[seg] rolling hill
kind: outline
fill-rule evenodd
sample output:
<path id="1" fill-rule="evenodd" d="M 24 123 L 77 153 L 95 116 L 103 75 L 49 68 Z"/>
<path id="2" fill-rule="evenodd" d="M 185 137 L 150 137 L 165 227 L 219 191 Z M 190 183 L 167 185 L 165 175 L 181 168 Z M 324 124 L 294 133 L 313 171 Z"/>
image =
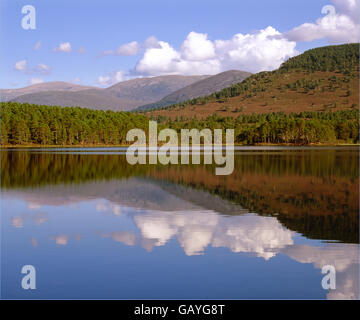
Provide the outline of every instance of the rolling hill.
<path id="1" fill-rule="evenodd" d="M 143 110 L 152 109 L 156 108 L 170 105 L 191 99 L 199 97 L 208 95 L 230 86 L 233 84 L 240 82 L 251 75 L 251 73 L 243 71 L 235 70 L 229 70 L 204 79 L 189 85 L 183 88 L 173 92 L 163 98 L 159 101 L 155 103 L 139 107 L 136 109 L 140 111 Z"/>
<path id="2" fill-rule="evenodd" d="M 90 89 L 94 87 L 75 84 L 59 81 L 55 81 L 53 82 L 49 82 L 36 84 L 28 86 L 23 88 L 13 89 L 0 89 L 0 97 L 1 101 L 8 101 L 16 98 L 23 95 L 37 93 L 47 91 L 56 91 L 73 92 Z"/>
<path id="3" fill-rule="evenodd" d="M 145 113 L 153 118 L 188 119 L 204 119 L 215 114 L 221 117 L 229 117 L 236 118 L 243 114 L 283 112 L 288 113 L 310 111 L 334 111 L 348 109 L 357 109 L 359 101 L 359 43 L 342 45 L 322 47 L 309 50 L 284 62 L 279 69 L 269 72 L 262 72 L 252 75 L 241 82 L 207 96 L 193 99 L 157 110 L 152 110 Z"/>
<path id="4" fill-rule="evenodd" d="M 20 89 L 14 89 L 13 91 L 17 90 L 16 95 L 12 97 L 8 91 L 3 94 L 8 100 L 18 102 L 42 105 L 63 106 L 79 106 L 97 109 L 114 110 L 130 110 L 141 105 L 155 102 L 172 92 L 198 81 L 206 78 L 209 76 L 190 76 L 171 75 L 165 76 L 133 79 L 126 81 L 120 82 L 108 88 L 101 88 L 71 85 L 67 83 L 61 83 L 63 86 L 55 85 L 60 83 L 46 83 L 39 85 L 27 87 Z"/>

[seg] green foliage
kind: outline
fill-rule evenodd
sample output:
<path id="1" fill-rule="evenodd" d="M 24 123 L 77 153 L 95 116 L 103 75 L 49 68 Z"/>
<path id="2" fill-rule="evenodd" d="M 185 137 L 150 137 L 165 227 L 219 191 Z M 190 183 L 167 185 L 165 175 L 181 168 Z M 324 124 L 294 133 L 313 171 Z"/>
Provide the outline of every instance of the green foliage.
<path id="1" fill-rule="evenodd" d="M 127 144 L 126 135 L 129 130 L 135 128 L 143 129 L 147 133 L 149 117 L 128 112 L 119 112 L 95 110 L 76 107 L 68 108 L 32 105 L 7 102 L 1 104 L 1 144 L 11 144 L 15 145 L 28 144 L 57 145 L 79 145 L 102 144 L 112 145 Z M 235 129 L 236 143 L 246 144 L 267 143 L 285 143 L 298 144 L 346 142 L 359 143 L 359 112 L 355 109 L 346 111 L 328 112 L 305 112 L 286 114 L 282 112 L 263 114 L 240 115 L 236 118 L 230 117 L 220 117 L 216 113 L 204 119 L 199 120 L 196 118 L 189 120 L 182 116 L 176 121 L 168 120 L 163 116 L 159 116 L 156 120 L 161 123 L 159 129 L 164 125 L 176 130 L 197 128 L 200 130 L 205 128 L 216 129 Z M 224 105 L 224 112 L 229 109 Z"/>
<path id="2" fill-rule="evenodd" d="M 128 112 L 121 112 L 94 110 L 77 107 L 56 107 L 51 106 L 23 104 L 11 102 L 1 103 L 1 144 L 32 144 L 55 145 L 96 144 L 126 144 L 126 134 L 130 129 L 135 128 L 146 129 L 148 125 L 148 118 L 144 116 Z"/>
<path id="3" fill-rule="evenodd" d="M 179 132 L 184 128 L 188 129 L 197 128 L 200 130 L 205 128 L 216 129 L 235 129 L 235 142 L 241 144 L 272 143 L 306 144 L 315 143 L 335 143 L 340 142 L 359 143 L 359 115 L 358 110 L 347 110 L 349 111 L 325 112 L 305 112 L 286 114 L 282 112 L 275 113 L 261 114 L 241 115 L 237 118 L 227 117 L 220 117 L 215 114 L 208 117 L 202 121 L 195 120 L 171 123 L 171 127 Z M 169 126 L 169 121 L 164 126 Z"/>
<path id="4" fill-rule="evenodd" d="M 289 59 L 280 66 L 280 71 L 284 72 L 293 69 L 300 69 L 312 72 L 317 71 L 335 71 L 346 74 L 349 74 L 353 72 L 359 64 L 359 43 L 354 43 L 352 44 L 336 45 L 317 48 L 309 50 L 300 55 Z"/>

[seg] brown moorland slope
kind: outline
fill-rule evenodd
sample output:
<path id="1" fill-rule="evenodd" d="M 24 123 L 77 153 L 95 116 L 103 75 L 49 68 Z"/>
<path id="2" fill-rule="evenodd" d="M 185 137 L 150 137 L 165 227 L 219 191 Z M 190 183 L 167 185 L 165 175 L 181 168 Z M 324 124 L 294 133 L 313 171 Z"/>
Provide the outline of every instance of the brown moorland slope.
<path id="1" fill-rule="evenodd" d="M 156 119 L 160 116 L 173 119 L 181 118 L 188 119 L 196 118 L 203 119 L 215 113 L 222 117 L 237 117 L 242 114 L 282 112 L 286 113 L 308 111 L 333 111 L 357 108 L 359 100 L 359 69 L 358 58 L 359 43 L 350 45 L 332 46 L 313 49 L 306 52 L 285 62 L 279 69 L 271 72 L 262 72 L 249 77 L 242 82 L 232 87 L 206 97 L 191 100 L 184 103 L 174 105 L 158 110 L 151 110 L 146 114 Z"/>

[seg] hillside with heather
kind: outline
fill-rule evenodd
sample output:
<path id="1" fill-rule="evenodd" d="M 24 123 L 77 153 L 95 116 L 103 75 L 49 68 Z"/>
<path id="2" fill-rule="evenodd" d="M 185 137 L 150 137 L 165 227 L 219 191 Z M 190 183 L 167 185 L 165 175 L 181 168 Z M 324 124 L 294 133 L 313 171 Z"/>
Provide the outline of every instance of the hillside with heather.
<path id="1" fill-rule="evenodd" d="M 282 112 L 289 114 L 295 112 L 327 112 L 343 110 L 357 110 L 359 98 L 359 43 L 342 45 L 322 47 L 309 50 L 295 57 L 291 58 L 281 65 L 279 69 L 269 72 L 262 72 L 252 75 L 241 82 L 207 96 L 197 98 L 163 108 L 159 110 L 153 110 L 146 113 L 150 117 L 162 120 L 167 119 L 187 121 L 193 119 L 203 120 L 215 114 L 221 117 L 227 117 L 236 118 L 242 115 L 257 114 L 264 114 Z"/>

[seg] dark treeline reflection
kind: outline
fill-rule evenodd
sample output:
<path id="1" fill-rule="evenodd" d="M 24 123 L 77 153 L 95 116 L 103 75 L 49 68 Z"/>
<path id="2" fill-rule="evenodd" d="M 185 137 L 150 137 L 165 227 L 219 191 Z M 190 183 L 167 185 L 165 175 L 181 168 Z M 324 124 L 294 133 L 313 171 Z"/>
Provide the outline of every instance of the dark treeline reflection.
<path id="1" fill-rule="evenodd" d="M 216 176 L 214 166 L 208 165 L 140 165 L 132 166 L 128 164 L 124 155 L 109 154 L 74 153 L 68 152 L 58 153 L 14 150 L 1 150 L 1 185 L 4 190 L 42 186 L 43 185 L 77 183 L 115 179 L 125 179 L 133 176 L 142 177 L 156 181 L 167 181 L 206 191 L 240 205 L 250 211 L 265 215 L 275 215 L 284 226 L 301 233 L 310 238 L 358 242 L 359 236 L 359 221 L 358 217 L 359 203 L 359 180 L 358 149 L 342 149 L 320 150 L 245 151 L 235 155 L 235 170 L 230 176 Z"/>

